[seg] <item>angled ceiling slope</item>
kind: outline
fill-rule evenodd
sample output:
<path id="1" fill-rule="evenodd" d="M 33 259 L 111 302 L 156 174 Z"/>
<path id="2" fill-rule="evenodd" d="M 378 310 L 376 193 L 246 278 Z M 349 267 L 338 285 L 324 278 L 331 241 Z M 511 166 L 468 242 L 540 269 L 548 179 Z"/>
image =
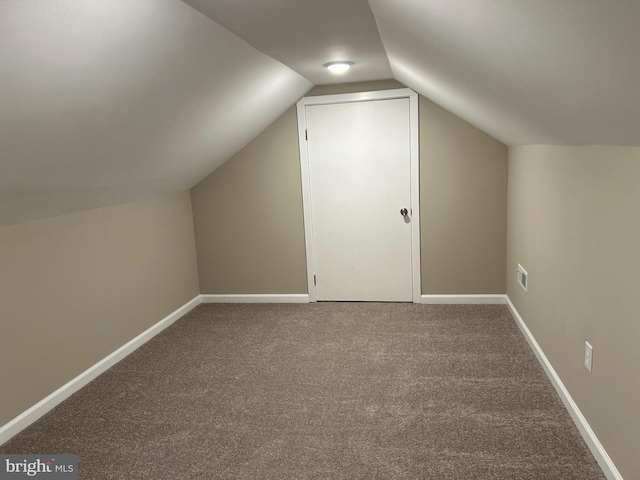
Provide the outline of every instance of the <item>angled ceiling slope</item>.
<path id="1" fill-rule="evenodd" d="M 253 47 L 183 3 L 175 0 L 111 0 L 104 2 L 80 2 L 73 0 L 3 0 L 0 4 L 0 219 L 0 226 L 149 197 L 190 188 L 256 136 L 312 86 L 308 80 Z"/>
<path id="2" fill-rule="evenodd" d="M 388 79 L 392 77 L 388 59 L 378 32 L 374 17 L 367 0 L 183 0 L 258 49 L 293 69 L 317 85 L 335 83 Z M 322 66 L 328 62 L 343 60 L 356 62 L 346 77 L 332 75 Z"/>
<path id="3" fill-rule="evenodd" d="M 640 146 L 640 63 L 637 59 L 640 42 L 640 2 L 628 0 L 612 2 L 597 0 L 432 0 L 393 2 L 385 0 L 369 0 L 396 79 L 424 95 L 508 145 L 534 144 Z"/>
<path id="4" fill-rule="evenodd" d="M 246 144 L 315 84 L 383 79 L 392 76 L 508 145 L 531 144 L 640 146 L 640 62 L 635 61 L 640 38 L 640 2 L 586 0 L 430 0 L 395 2 L 366 0 L 185 0 L 111 0 L 107 2 L 79 2 L 75 0 L 2 0 L 0 8 L 0 226 L 173 192 L 191 187 Z M 320 65 L 336 59 L 354 60 L 360 66 L 344 77 L 330 77 Z"/>

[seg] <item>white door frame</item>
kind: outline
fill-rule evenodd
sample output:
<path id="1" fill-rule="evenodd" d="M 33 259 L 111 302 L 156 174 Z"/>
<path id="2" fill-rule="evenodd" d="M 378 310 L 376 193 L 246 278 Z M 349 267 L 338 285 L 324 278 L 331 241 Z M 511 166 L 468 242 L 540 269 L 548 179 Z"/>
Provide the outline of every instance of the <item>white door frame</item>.
<path id="1" fill-rule="evenodd" d="M 303 97 L 297 104 L 298 128 L 299 140 L 305 237 L 309 301 L 317 302 L 317 294 L 314 276 L 316 271 L 313 238 L 310 183 L 309 161 L 306 134 L 306 106 L 361 102 L 405 98 L 409 99 L 410 128 L 411 202 L 412 289 L 413 303 L 421 303 L 420 225 L 419 194 L 419 156 L 418 95 L 410 88 L 342 94 Z"/>

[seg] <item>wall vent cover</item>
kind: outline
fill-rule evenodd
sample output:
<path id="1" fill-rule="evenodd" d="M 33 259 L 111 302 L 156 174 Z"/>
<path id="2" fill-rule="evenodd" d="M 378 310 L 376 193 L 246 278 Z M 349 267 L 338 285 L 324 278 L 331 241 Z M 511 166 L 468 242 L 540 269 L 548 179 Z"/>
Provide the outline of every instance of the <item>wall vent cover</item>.
<path id="1" fill-rule="evenodd" d="M 520 264 L 518 264 L 517 271 L 517 281 L 519 285 L 523 288 L 526 293 L 528 289 L 528 274 Z"/>

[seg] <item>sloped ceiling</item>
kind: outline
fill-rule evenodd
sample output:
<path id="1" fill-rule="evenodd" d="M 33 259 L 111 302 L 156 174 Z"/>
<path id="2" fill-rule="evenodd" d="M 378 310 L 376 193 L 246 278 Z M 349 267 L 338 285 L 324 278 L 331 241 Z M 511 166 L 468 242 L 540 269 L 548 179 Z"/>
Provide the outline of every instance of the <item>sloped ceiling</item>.
<path id="1" fill-rule="evenodd" d="M 189 189 L 253 138 L 310 89 L 313 83 L 261 52 L 178 0 L 111 0 L 105 1 L 51 0 L 1 0 L 0 5 L 0 226 Z"/>
<path id="2" fill-rule="evenodd" d="M 345 82 L 345 78 L 331 74 L 322 66 L 333 61 L 350 60 L 356 62 L 348 76 L 348 82 L 390 79 L 392 75 L 387 56 L 380 38 L 375 20 L 367 0 L 270 0 L 266 1 L 246 0 L 183 0 L 258 49 L 283 63 L 318 85 Z"/>
<path id="3" fill-rule="evenodd" d="M 395 78 L 505 143 L 510 145 L 531 144 L 640 146 L 640 62 L 637 57 L 640 44 L 640 2 L 632 0 L 405 0 L 398 2 L 370 0 Z"/>
<path id="4" fill-rule="evenodd" d="M 640 62 L 636 60 L 640 36 L 640 2 L 587 0 L 231 0 L 47 0 L 1 0 L 0 5 L 0 226 L 183 190 L 193 186 L 252 139 L 315 84 L 395 78 L 508 145 L 532 144 L 640 146 Z M 325 62 L 342 59 L 356 62 L 345 77 L 332 77 L 321 67 Z"/>

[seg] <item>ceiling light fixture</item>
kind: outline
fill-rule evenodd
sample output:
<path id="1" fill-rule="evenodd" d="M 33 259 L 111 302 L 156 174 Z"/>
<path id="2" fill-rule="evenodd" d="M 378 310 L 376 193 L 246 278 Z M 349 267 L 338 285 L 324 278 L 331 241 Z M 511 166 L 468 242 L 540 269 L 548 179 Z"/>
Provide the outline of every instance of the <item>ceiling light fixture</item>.
<path id="1" fill-rule="evenodd" d="M 324 65 L 330 72 L 334 74 L 339 75 L 346 73 L 353 64 L 353 62 L 343 61 L 338 61 L 334 62 L 331 62 Z"/>

